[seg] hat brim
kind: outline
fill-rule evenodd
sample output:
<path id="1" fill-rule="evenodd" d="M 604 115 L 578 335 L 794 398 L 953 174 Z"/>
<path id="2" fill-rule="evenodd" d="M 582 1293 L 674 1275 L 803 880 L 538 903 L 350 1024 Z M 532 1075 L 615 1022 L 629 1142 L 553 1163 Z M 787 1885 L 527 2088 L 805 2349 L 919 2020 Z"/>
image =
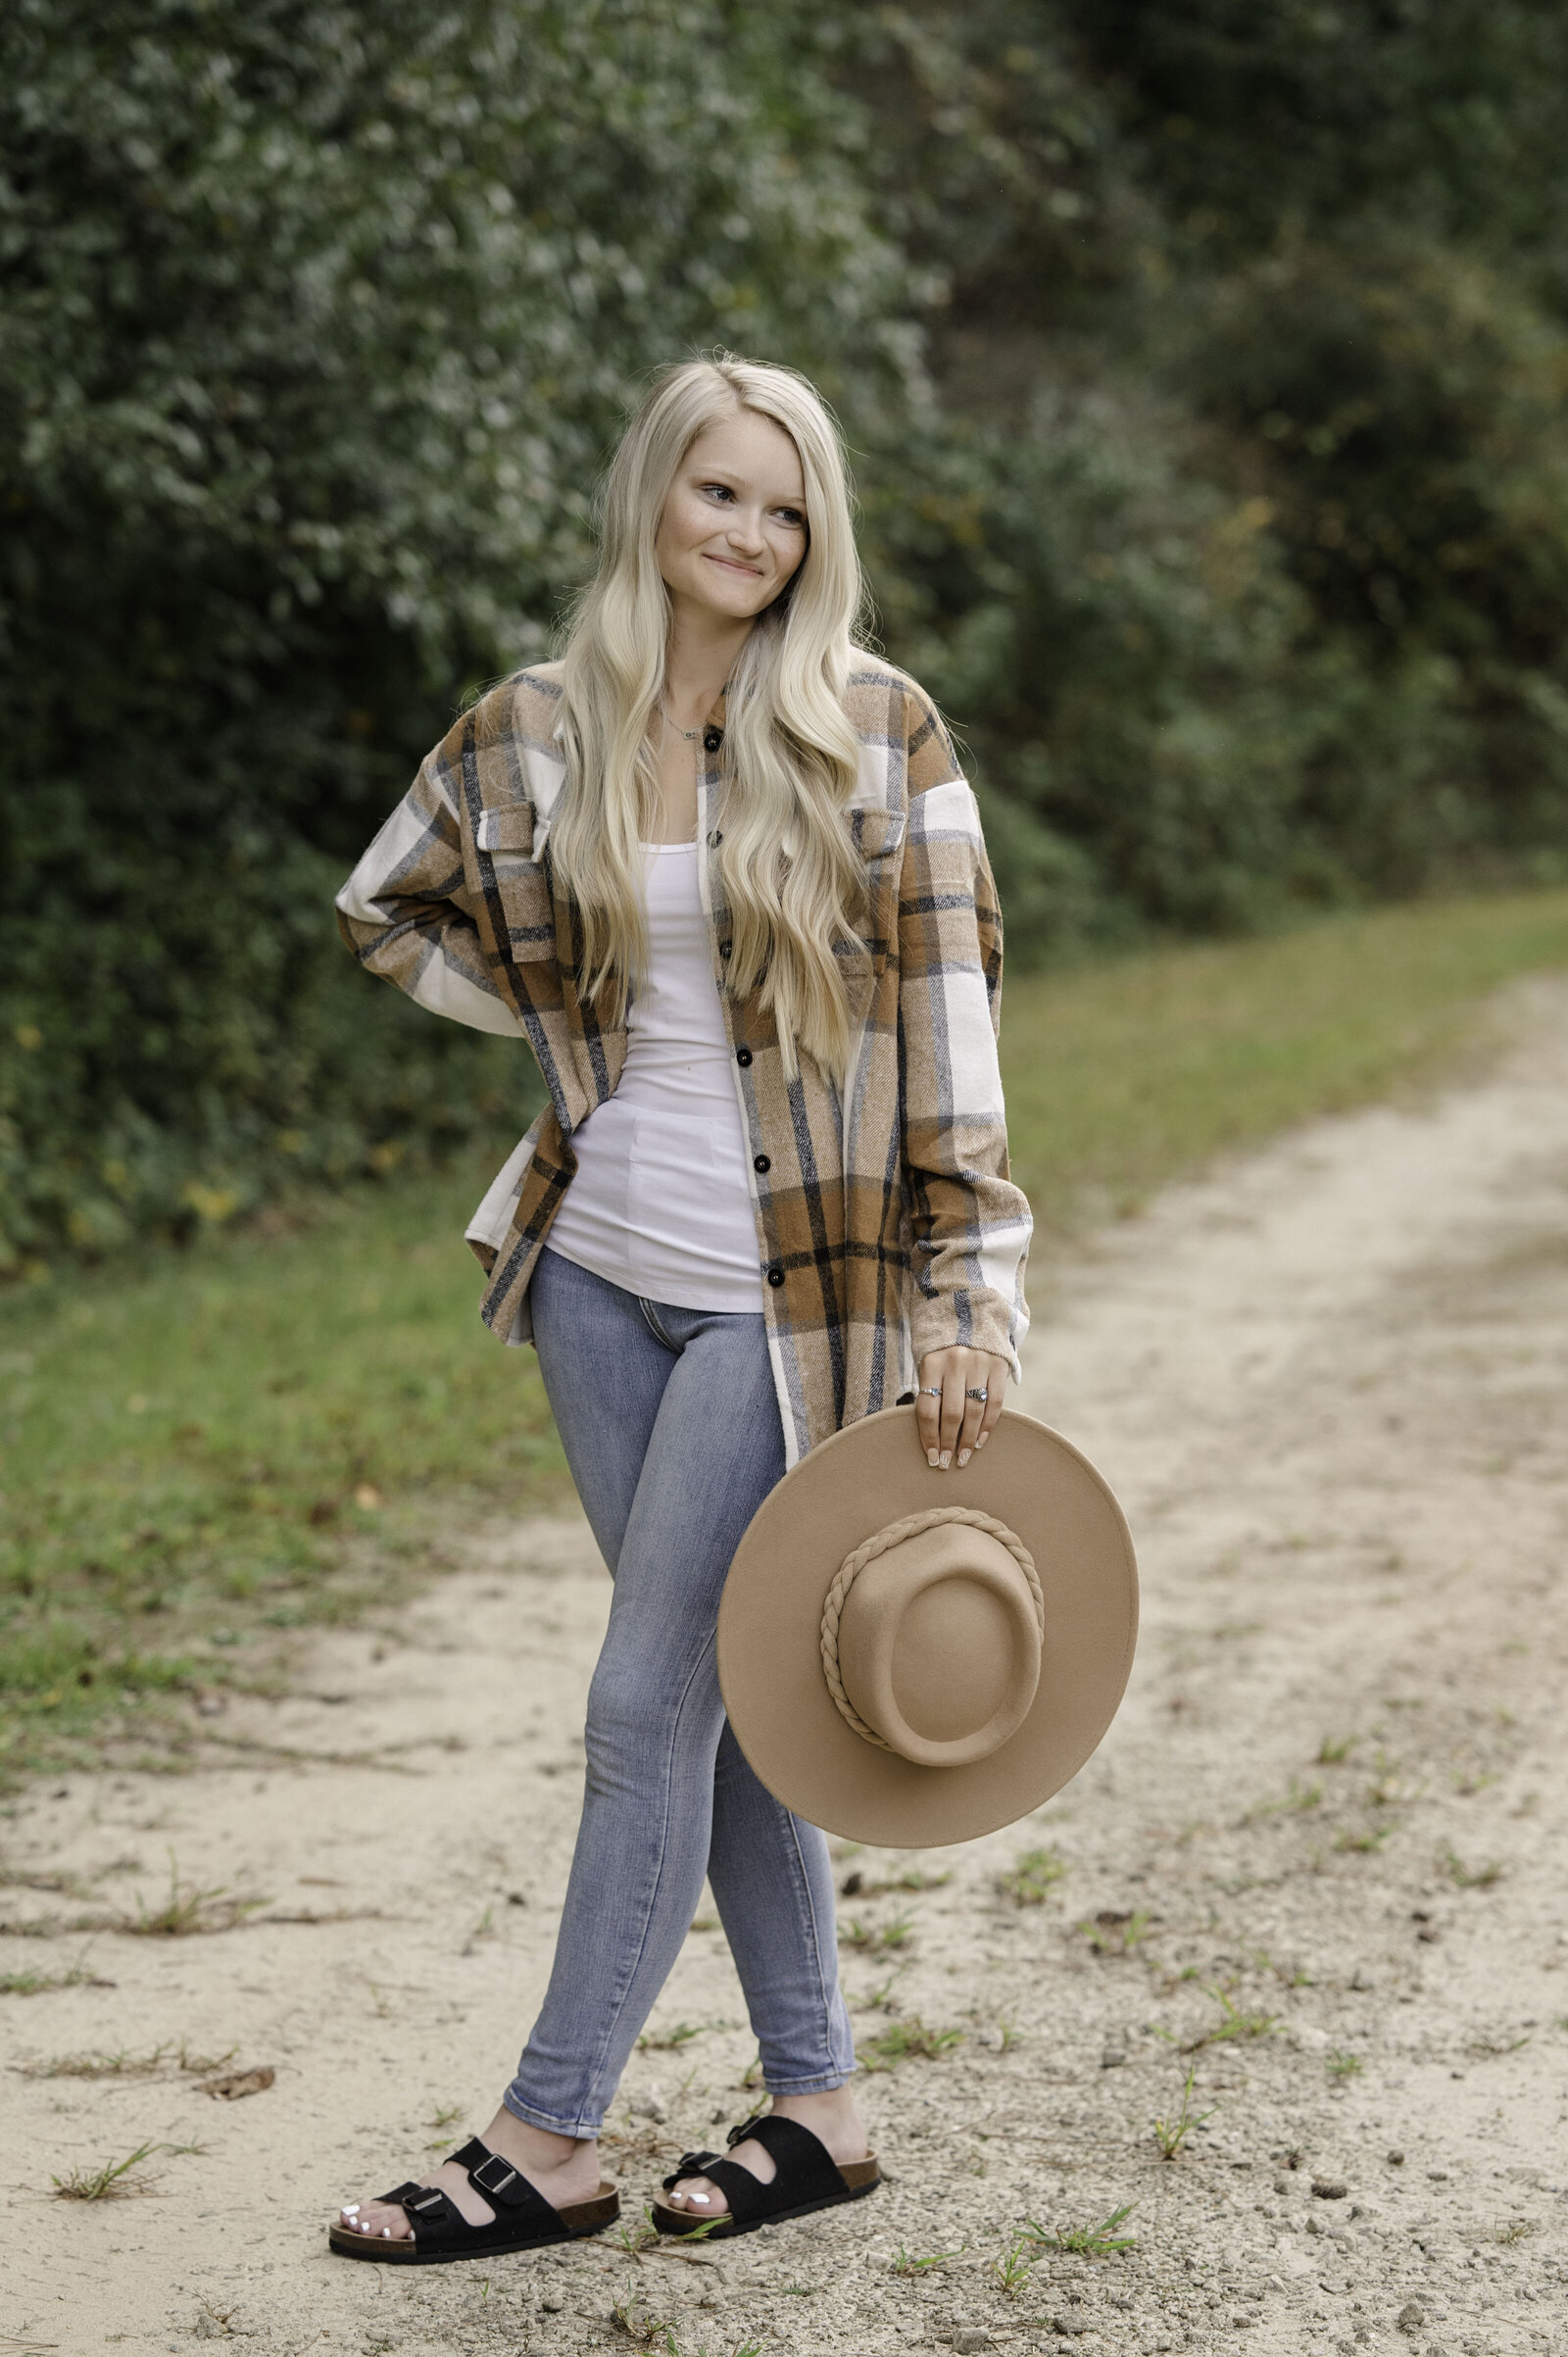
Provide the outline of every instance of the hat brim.
<path id="1" fill-rule="evenodd" d="M 975 1838 L 1026 1816 L 1071 1779 L 1095 1750 L 1117 1709 L 1130 1673 L 1139 1622 L 1137 1570 L 1130 1533 L 1114 1497 L 1099 1472 L 1060 1435 L 1025 1415 L 1007 1411 L 967 1467 L 935 1473 L 917 1443 L 914 1409 L 901 1406 L 858 1421 L 815 1448 L 763 1501 L 747 1529 L 729 1572 L 717 1622 L 717 1670 L 730 1724 L 747 1759 L 766 1789 L 796 1814 L 829 1833 L 881 1846 L 933 1847 Z M 918 1766 L 864 1741 L 843 1719 L 827 1688 L 818 1647 L 826 1591 L 846 1556 L 888 1523 L 934 1506 L 970 1506 L 1001 1519 L 1021 1539 L 1034 1557 L 1046 1604 L 1040 1688 L 1021 1727 L 988 1758 L 951 1769 Z"/>

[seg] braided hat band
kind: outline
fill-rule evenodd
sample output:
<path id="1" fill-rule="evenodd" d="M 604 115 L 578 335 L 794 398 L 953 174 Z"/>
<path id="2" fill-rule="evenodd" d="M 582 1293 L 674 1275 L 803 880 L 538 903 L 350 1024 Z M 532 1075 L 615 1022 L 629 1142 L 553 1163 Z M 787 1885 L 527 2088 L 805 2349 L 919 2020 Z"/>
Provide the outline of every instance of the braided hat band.
<path id="1" fill-rule="evenodd" d="M 1017 1563 L 1028 1584 L 1041 1636 L 1045 1633 L 1045 1598 L 1032 1555 L 1014 1532 L 997 1518 L 973 1508 L 952 1507 L 917 1512 L 884 1527 L 845 1558 L 828 1591 L 820 1625 L 820 1650 L 825 1681 L 837 1710 L 858 1737 L 891 1753 L 895 1747 L 858 1714 L 845 1692 L 839 1665 L 839 1629 L 845 1601 L 861 1572 L 874 1560 L 897 1546 L 941 1525 L 967 1525 L 980 1530 L 1001 1544 Z"/>

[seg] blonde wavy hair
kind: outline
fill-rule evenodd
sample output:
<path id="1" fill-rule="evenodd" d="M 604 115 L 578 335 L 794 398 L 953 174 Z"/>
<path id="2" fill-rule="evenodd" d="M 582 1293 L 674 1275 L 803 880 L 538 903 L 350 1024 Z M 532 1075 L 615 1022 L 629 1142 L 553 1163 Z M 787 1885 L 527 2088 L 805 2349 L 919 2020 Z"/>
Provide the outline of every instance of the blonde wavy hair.
<path id="1" fill-rule="evenodd" d="M 648 729 L 664 687 L 670 606 L 654 548 L 667 495 L 693 440 L 738 407 L 771 419 L 790 436 L 801 458 L 808 528 L 808 552 L 784 592 L 757 617 L 730 681 L 720 763 L 723 821 L 719 870 L 731 917 L 728 990 L 773 1011 L 787 1075 L 796 1075 L 798 1047 L 830 1072 L 842 1073 L 849 1053 L 849 1006 L 834 945 L 850 935 L 864 895 L 864 872 L 843 816 L 857 778 L 859 747 L 843 703 L 865 590 L 855 545 L 846 456 L 836 424 L 812 385 L 793 370 L 723 356 L 676 365 L 662 372 L 625 431 L 604 484 L 599 569 L 576 601 L 564 650 L 563 689 L 567 776 L 549 845 L 555 874 L 580 914 L 582 988 L 602 1012 L 620 1020 L 648 955 L 642 840 L 651 833 L 658 794 Z"/>

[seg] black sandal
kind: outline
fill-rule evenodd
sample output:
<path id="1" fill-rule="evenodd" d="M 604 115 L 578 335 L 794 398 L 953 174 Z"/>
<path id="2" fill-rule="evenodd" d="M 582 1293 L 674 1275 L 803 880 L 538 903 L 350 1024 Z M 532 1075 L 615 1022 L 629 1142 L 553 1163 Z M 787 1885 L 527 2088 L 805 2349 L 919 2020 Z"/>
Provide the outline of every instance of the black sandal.
<path id="1" fill-rule="evenodd" d="M 618 2191 L 602 2181 L 596 2198 L 556 2210 L 514 2167 L 474 2137 L 448 2157 L 466 2170 L 470 2183 L 496 2213 L 488 2225 L 471 2225 L 444 2190 L 408 2181 L 379 2200 L 404 2208 L 415 2229 L 412 2237 L 397 2239 L 361 2234 L 335 2223 L 329 2230 L 329 2247 L 345 2257 L 391 2264 L 442 2263 L 526 2250 L 597 2234 L 619 2216 Z"/>
<path id="2" fill-rule="evenodd" d="M 649 2213 L 660 2234 L 715 2240 L 867 2196 L 882 2180 L 875 2155 L 860 2162 L 836 2164 L 813 2133 L 788 2118 L 771 2115 L 741 2123 L 727 2134 L 728 2146 L 753 2138 L 768 2151 L 777 2165 L 774 2179 L 765 2185 L 742 2165 L 708 2151 L 687 2153 L 662 2187 L 669 2192 L 685 2178 L 705 2175 L 723 2190 L 729 2210 L 705 2221 L 699 2213 L 656 2202 Z"/>

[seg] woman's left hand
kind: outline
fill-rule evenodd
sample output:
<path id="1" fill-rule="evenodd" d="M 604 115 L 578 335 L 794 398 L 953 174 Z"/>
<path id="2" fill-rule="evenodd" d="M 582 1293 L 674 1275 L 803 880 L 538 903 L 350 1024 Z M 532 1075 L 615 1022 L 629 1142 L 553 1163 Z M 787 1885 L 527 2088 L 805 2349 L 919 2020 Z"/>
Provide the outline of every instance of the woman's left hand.
<path id="1" fill-rule="evenodd" d="M 932 1468 L 948 1470 L 956 1453 L 958 1466 L 965 1466 L 974 1450 L 983 1446 L 1001 1414 L 1011 1362 L 967 1347 L 955 1347 L 927 1353 L 921 1361 L 916 1404 L 919 1439 Z"/>

